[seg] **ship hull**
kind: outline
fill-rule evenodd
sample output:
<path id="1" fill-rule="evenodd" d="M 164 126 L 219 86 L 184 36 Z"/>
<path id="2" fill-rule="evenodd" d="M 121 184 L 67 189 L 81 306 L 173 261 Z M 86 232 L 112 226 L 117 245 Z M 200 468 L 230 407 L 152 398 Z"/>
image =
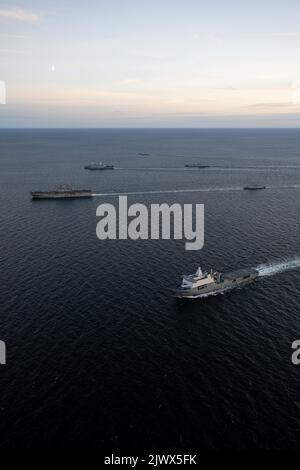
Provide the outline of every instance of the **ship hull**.
<path id="1" fill-rule="evenodd" d="M 97 171 L 114 170 L 114 166 L 90 166 L 88 165 L 84 167 L 85 170 L 96 171 Z"/>
<path id="2" fill-rule="evenodd" d="M 252 191 L 257 191 L 266 189 L 266 186 L 262 186 L 256 187 L 247 186 L 243 188 L 245 189 L 243 190 Z"/>
<path id="3" fill-rule="evenodd" d="M 114 168 L 85 168 L 86 170 L 93 171 L 101 171 L 114 170 Z"/>
<path id="4" fill-rule="evenodd" d="M 31 195 L 32 199 L 35 200 L 56 199 L 65 199 L 86 198 L 90 198 L 92 197 L 92 193 L 87 191 L 88 192 L 84 192 L 64 193 L 62 194 L 58 192 L 32 192 Z"/>
<path id="5" fill-rule="evenodd" d="M 189 289 L 178 288 L 175 294 L 175 297 L 180 298 L 202 298 L 229 290 L 249 284 L 253 283 L 257 279 L 259 275 L 258 271 L 252 269 L 248 271 L 247 270 L 232 272 L 223 275 L 222 281 L 203 287 L 199 288 L 197 287 Z"/>
<path id="6" fill-rule="evenodd" d="M 192 164 L 190 165 L 189 164 L 185 165 L 186 168 L 203 169 L 208 168 L 211 166 L 209 165 L 192 165 Z"/>

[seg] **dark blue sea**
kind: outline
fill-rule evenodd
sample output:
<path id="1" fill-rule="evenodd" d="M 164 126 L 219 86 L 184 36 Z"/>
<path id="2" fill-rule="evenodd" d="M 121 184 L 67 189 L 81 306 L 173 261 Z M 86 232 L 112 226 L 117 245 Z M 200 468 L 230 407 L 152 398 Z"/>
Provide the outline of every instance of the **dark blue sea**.
<path id="1" fill-rule="evenodd" d="M 292 342 L 300 338 L 300 222 L 300 130 L 171 130 L 0 130 L 0 340 L 5 341 L 7 349 L 7 364 L 0 367 L 0 448 L 97 448 L 122 453 L 133 451 L 197 451 L 201 449 L 242 448 L 297 448 L 300 444 L 300 368 L 291 363 Z M 175 240 L 98 240 L 96 236 L 96 208 L 103 202 L 117 203 L 116 196 L 100 196 L 85 200 L 31 201 L 30 191 L 53 189 L 64 183 L 93 190 L 96 194 L 137 192 L 127 198 L 130 203 L 196 203 L 205 205 L 205 245 L 201 251 L 185 251 L 184 241 Z M 173 294 L 184 273 L 192 273 L 200 266 L 225 271 L 247 267 L 259 267 L 261 276 L 255 284 L 206 299 L 177 301 Z M 86 172 L 82 166 L 93 161 L 116 164 L 115 171 Z M 248 193 L 241 188 L 248 184 L 264 184 L 267 190 Z M 188 170 L 183 165 L 200 161 L 208 163 L 211 168 Z"/>

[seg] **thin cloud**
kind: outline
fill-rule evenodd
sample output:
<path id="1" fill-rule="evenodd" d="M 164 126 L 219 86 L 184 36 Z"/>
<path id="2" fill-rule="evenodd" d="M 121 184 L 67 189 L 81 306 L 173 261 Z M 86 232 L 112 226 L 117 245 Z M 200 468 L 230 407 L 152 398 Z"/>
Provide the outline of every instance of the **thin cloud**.
<path id="1" fill-rule="evenodd" d="M 130 79 L 119 80 L 115 82 L 116 84 L 121 85 L 128 85 L 137 84 L 141 82 L 141 80 L 137 78 L 128 78 Z"/>
<path id="2" fill-rule="evenodd" d="M 281 33 L 276 33 L 270 34 L 270 36 L 281 37 L 286 37 L 291 38 L 300 37 L 300 32 L 283 32 Z"/>
<path id="3" fill-rule="evenodd" d="M 0 34 L 1 39 L 2 38 L 9 39 L 23 39 L 26 37 L 23 35 L 7 34 Z"/>
<path id="4" fill-rule="evenodd" d="M 203 112 L 161 112 L 163 113 L 159 113 L 159 114 L 172 117 L 186 117 L 190 118 L 197 117 L 203 117 L 210 116 L 211 114 Z"/>
<path id="5" fill-rule="evenodd" d="M 7 53 L 19 54 L 24 52 L 25 51 L 10 49 L 0 49 L 0 53 L 6 54 Z"/>
<path id="6" fill-rule="evenodd" d="M 257 103 L 246 106 L 249 108 L 261 108 L 265 109 L 270 108 L 270 109 L 277 108 L 288 108 L 292 107 L 293 103 L 289 102 L 267 102 L 263 103 Z"/>
<path id="7" fill-rule="evenodd" d="M 246 33 L 242 36 L 254 37 L 277 38 L 299 38 L 300 36 L 300 32 L 298 31 L 292 31 L 290 32 L 269 32 L 263 33 L 265 32 L 259 33 Z"/>
<path id="8" fill-rule="evenodd" d="M 25 10 L 18 8 L 11 8 L 9 9 L 0 9 L 0 18 L 4 18 L 24 22 L 35 22 L 39 20 L 39 16 L 35 13 Z"/>

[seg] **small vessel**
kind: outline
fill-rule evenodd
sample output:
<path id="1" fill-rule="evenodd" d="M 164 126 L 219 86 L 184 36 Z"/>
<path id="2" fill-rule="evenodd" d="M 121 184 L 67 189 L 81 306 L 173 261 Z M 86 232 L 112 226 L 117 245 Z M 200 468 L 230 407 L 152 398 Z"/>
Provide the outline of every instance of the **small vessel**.
<path id="1" fill-rule="evenodd" d="M 59 186 L 56 190 L 50 191 L 32 191 L 31 194 L 33 200 L 50 199 L 64 199 L 73 198 L 89 198 L 93 195 L 91 190 L 82 189 L 75 189 L 68 185 Z"/>
<path id="2" fill-rule="evenodd" d="M 84 165 L 84 169 L 89 170 L 114 170 L 114 165 L 108 164 L 104 164 L 101 162 L 97 162 L 99 163 L 91 163 L 85 166 Z"/>
<path id="3" fill-rule="evenodd" d="M 143 152 L 139 152 L 138 155 L 141 156 L 148 156 L 151 154 Z"/>
<path id="4" fill-rule="evenodd" d="M 258 271 L 252 268 L 239 270 L 226 273 L 214 272 L 212 270 L 209 272 L 203 272 L 199 266 L 196 273 L 192 275 L 184 275 L 181 285 L 176 291 L 175 296 L 178 298 L 199 298 L 218 293 L 254 282 L 259 275 Z"/>
<path id="5" fill-rule="evenodd" d="M 209 168 L 210 166 L 211 165 L 200 163 L 194 163 L 190 164 L 186 164 L 185 167 L 188 168 Z"/>
<path id="6" fill-rule="evenodd" d="M 248 185 L 243 188 L 245 190 L 253 191 L 266 189 L 266 186 L 260 185 Z"/>

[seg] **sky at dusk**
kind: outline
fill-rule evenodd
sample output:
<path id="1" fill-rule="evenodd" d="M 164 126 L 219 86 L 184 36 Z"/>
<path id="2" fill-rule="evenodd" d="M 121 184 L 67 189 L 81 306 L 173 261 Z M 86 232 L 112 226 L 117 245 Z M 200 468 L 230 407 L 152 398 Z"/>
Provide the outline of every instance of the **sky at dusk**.
<path id="1" fill-rule="evenodd" d="M 29 0 L 0 2 L 0 93 L 3 97 L 5 83 L 7 104 L 0 104 L 0 127 L 253 127 L 300 127 L 300 2 L 295 0 L 255 0 L 244 2 L 233 0 L 180 0 L 127 0 L 95 1 L 62 0 L 58 2 Z"/>

